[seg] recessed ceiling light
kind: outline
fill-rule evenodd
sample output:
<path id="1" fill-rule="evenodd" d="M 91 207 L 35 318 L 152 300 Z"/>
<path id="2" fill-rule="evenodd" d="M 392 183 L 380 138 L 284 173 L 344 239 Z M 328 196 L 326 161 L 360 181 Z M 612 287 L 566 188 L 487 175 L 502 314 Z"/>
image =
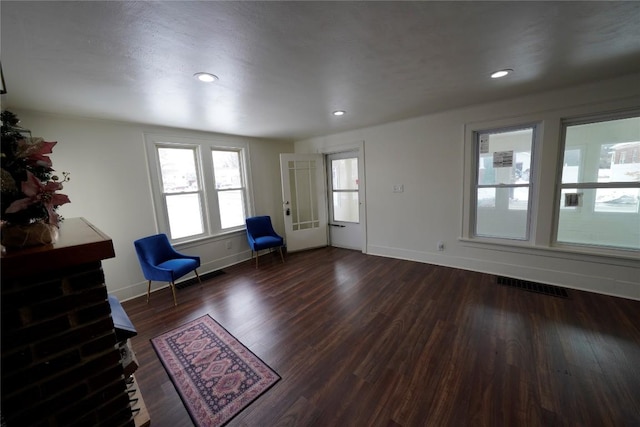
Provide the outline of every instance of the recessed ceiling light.
<path id="1" fill-rule="evenodd" d="M 209 83 L 218 80 L 218 77 L 212 74 L 204 72 L 199 72 L 194 74 L 194 77 L 203 82 L 205 82 Z"/>
<path id="2" fill-rule="evenodd" d="M 342 116 L 346 114 L 347 113 L 343 110 L 338 110 L 331 113 L 335 116 Z"/>
<path id="3" fill-rule="evenodd" d="M 514 71 L 511 69 L 503 69 L 505 70 L 500 70 L 495 72 L 491 74 L 491 78 L 499 78 L 504 77 L 512 73 Z"/>

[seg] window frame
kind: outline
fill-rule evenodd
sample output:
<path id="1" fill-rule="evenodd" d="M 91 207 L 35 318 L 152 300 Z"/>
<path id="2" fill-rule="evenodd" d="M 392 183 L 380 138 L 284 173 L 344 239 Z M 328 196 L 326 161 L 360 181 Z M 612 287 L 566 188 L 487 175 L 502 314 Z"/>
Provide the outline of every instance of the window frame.
<path id="1" fill-rule="evenodd" d="M 251 182 L 249 163 L 250 159 L 248 143 L 243 141 L 232 141 L 220 139 L 206 139 L 175 135 L 144 133 L 144 138 L 152 197 L 157 231 L 167 235 L 172 243 L 176 244 L 213 238 L 245 230 L 245 224 L 223 229 L 221 228 L 220 213 L 213 164 L 212 151 L 231 151 L 238 152 L 240 159 L 241 181 L 244 186 L 243 191 L 244 212 L 245 218 L 253 215 L 253 192 Z M 158 148 L 189 148 L 194 149 L 196 158 L 196 171 L 203 196 L 201 201 L 202 213 L 203 233 L 175 239 L 171 237 L 168 213 L 163 190 Z"/>
<path id="2" fill-rule="evenodd" d="M 466 126 L 466 132 L 464 158 L 465 171 L 464 175 L 463 226 L 461 240 L 486 243 L 493 243 L 520 246 L 532 245 L 536 231 L 536 225 L 538 182 L 539 147 L 541 143 L 543 124 L 542 120 L 524 119 L 525 120 L 503 121 L 482 124 L 482 123 Z M 501 185 L 497 184 L 492 186 L 480 185 L 478 181 L 478 173 L 480 158 L 480 146 L 479 139 L 481 134 L 492 133 L 504 133 L 532 128 L 531 157 L 531 164 L 529 170 L 529 182 L 526 186 L 529 190 L 527 206 L 526 234 L 525 238 L 502 237 L 477 234 L 477 188 L 518 188 L 526 185 L 520 184 Z"/>
<path id="3" fill-rule="evenodd" d="M 329 204 L 329 212 L 330 222 L 353 224 L 360 224 L 361 220 L 360 209 L 357 210 L 359 220 L 355 221 L 339 220 L 335 219 L 335 205 L 334 194 L 336 193 L 349 194 L 355 194 L 357 198 L 357 206 L 360 207 L 360 190 L 359 179 L 360 173 L 358 169 L 357 187 L 354 189 L 335 189 L 334 186 L 335 186 L 333 172 L 333 162 L 343 160 L 355 160 L 356 166 L 359 170 L 359 157 L 352 151 L 348 151 L 348 152 L 334 153 L 327 155 L 327 178 L 329 182 L 328 190 L 331 194 L 331 200 Z"/>
<path id="4" fill-rule="evenodd" d="M 171 242 L 178 242 L 187 239 L 191 239 L 204 236 L 208 234 L 208 224 L 206 220 L 207 199 L 203 181 L 201 156 L 199 152 L 201 148 L 197 145 L 182 143 L 171 144 L 170 143 L 155 143 L 154 149 L 155 159 L 157 163 L 158 194 L 161 202 L 162 212 L 163 217 L 160 223 L 166 226 L 165 231 Z M 159 151 L 161 148 L 172 149 L 189 149 L 193 150 L 198 186 L 198 191 L 192 191 L 169 193 L 164 191 L 164 184 L 162 176 L 162 170 Z M 206 214 L 201 219 L 203 230 L 201 234 L 187 236 L 182 238 L 172 239 L 171 232 L 167 196 L 193 194 L 199 194 L 199 201 L 200 211 Z"/>
<path id="5" fill-rule="evenodd" d="M 607 101 L 599 103 L 568 106 L 558 109 L 534 111 L 521 115 L 466 122 L 461 128 L 462 184 L 461 217 L 459 242 L 469 250 L 479 249 L 496 251 L 515 256 L 523 255 L 546 256 L 574 261 L 602 262 L 605 258 L 607 263 L 623 266 L 635 266 L 640 258 L 640 250 L 623 249 L 601 246 L 560 245 L 555 243 L 557 221 L 554 213 L 558 202 L 557 186 L 561 179 L 562 170 L 561 165 L 564 146 L 561 142 L 562 135 L 561 122 L 569 119 L 593 117 L 618 117 L 622 114 L 630 114 L 639 110 L 637 100 L 632 98 Z M 473 132 L 520 125 L 528 123 L 538 123 L 538 136 L 539 146 L 534 158 L 537 170 L 533 192 L 530 241 L 521 241 L 475 237 L 471 235 L 471 198 L 474 167 L 471 162 L 474 156 Z"/>
<path id="6" fill-rule="evenodd" d="M 640 184 L 632 182 L 587 182 L 563 183 L 562 177 L 566 144 L 567 128 L 571 126 L 598 123 L 636 117 L 640 117 L 640 109 L 636 108 L 578 115 L 560 118 L 560 130 L 557 159 L 557 171 L 556 186 L 554 198 L 553 225 L 551 239 L 551 246 L 559 249 L 585 251 L 607 254 L 615 253 L 619 254 L 632 253 L 638 253 L 640 249 L 627 248 L 619 246 L 559 241 L 558 236 L 560 225 L 560 215 L 563 208 L 562 197 L 562 191 L 566 189 L 585 190 L 595 190 L 605 188 L 635 188 Z M 601 215 L 606 213 L 597 211 L 595 203 L 586 207 L 582 205 L 575 209 L 581 209 L 588 208 L 592 215 Z M 584 173 L 584 159 L 581 157 L 581 164 L 579 181 L 583 181 L 582 177 Z M 585 150 L 585 145 L 579 145 L 580 150 Z M 571 206 L 563 209 L 573 209 Z"/>
<path id="7" fill-rule="evenodd" d="M 218 210 L 219 229 L 224 231 L 223 232 L 246 228 L 244 224 L 232 227 L 222 228 L 221 219 L 222 216 L 219 204 L 219 193 L 223 192 L 236 191 L 241 190 L 241 195 L 245 218 L 249 216 L 247 213 L 248 199 L 248 192 L 246 175 L 246 162 L 244 161 L 243 150 L 235 147 L 211 147 L 207 155 L 211 157 L 214 151 L 221 152 L 232 152 L 237 154 L 239 158 L 239 170 L 241 183 L 240 187 L 227 188 L 221 189 L 217 188 L 217 183 L 215 175 L 215 167 L 212 167 L 213 175 L 212 185 L 216 196 L 216 202 Z"/>

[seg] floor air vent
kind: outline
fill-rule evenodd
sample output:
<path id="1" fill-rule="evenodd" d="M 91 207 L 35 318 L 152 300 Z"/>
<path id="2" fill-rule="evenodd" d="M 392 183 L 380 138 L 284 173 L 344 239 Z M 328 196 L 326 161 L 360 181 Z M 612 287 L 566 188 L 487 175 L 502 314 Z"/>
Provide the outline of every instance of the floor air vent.
<path id="1" fill-rule="evenodd" d="M 566 289 L 557 286 L 544 284 L 501 276 L 497 276 L 497 282 L 498 284 L 528 291 L 563 298 L 569 298 Z"/>
<path id="2" fill-rule="evenodd" d="M 195 284 L 199 284 L 198 279 L 194 277 L 180 283 L 176 283 L 176 289 L 183 289 L 190 286 Z M 217 270 L 204 274 L 200 275 L 202 282 L 209 279 L 225 274 L 224 270 Z"/>

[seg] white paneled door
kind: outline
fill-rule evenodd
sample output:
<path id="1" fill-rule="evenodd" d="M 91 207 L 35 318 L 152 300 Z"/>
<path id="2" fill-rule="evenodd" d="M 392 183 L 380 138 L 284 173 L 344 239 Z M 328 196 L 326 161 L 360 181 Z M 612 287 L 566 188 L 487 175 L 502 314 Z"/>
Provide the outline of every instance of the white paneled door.
<path id="1" fill-rule="evenodd" d="M 313 248 L 327 246 L 327 215 L 326 186 L 324 171 L 324 159 L 322 154 L 289 154 L 280 154 L 284 221 L 287 248 L 290 252 Z"/>

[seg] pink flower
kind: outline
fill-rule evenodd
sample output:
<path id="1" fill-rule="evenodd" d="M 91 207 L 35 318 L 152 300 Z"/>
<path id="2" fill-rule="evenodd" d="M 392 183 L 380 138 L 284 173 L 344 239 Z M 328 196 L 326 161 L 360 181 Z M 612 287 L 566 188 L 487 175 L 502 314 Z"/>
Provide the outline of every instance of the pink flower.
<path id="1" fill-rule="evenodd" d="M 51 181 L 44 184 L 34 175 L 30 172 L 27 172 L 27 180 L 22 182 L 22 191 L 27 197 L 13 202 L 6 210 L 6 213 L 14 213 L 24 209 L 33 204 L 40 203 L 46 208 L 48 215 L 48 224 L 57 225 L 59 221 L 59 217 L 55 212 L 55 207 L 70 202 L 68 196 L 63 194 L 56 194 L 55 192 L 61 189 L 63 184 Z"/>
<path id="2" fill-rule="evenodd" d="M 36 137 L 32 138 L 19 140 L 16 156 L 20 158 L 25 158 L 29 164 L 44 167 L 51 170 L 52 164 L 52 160 L 45 154 L 51 154 L 53 148 L 58 142 L 46 142 L 43 138 Z"/>

